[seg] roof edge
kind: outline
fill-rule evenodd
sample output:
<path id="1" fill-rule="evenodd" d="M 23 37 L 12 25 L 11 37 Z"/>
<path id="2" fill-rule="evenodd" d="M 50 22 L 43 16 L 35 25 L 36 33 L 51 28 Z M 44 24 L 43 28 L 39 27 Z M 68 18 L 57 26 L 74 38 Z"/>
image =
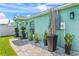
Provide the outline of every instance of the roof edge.
<path id="1" fill-rule="evenodd" d="M 19 20 L 23 19 L 26 20 L 24 19 L 29 19 L 33 18 L 44 15 L 48 13 L 49 11 L 49 9 L 48 9 L 44 11 L 31 16 L 25 17 L 27 18 L 20 18 L 16 16 L 14 19 L 21 19 Z"/>
<path id="2" fill-rule="evenodd" d="M 79 5 L 78 3 L 68 3 L 70 4 L 65 4 L 57 7 L 53 9 L 56 10 L 61 10 L 67 8 L 74 6 Z"/>

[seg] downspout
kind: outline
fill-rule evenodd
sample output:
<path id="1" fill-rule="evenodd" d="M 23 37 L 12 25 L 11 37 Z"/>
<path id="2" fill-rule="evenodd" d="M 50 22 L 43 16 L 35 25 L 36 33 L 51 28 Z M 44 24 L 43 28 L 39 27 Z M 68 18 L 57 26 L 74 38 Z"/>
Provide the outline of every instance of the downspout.
<path id="1" fill-rule="evenodd" d="M 59 41 L 59 45 L 61 48 L 61 33 L 62 35 L 60 27 L 61 25 L 61 17 L 58 9 L 57 11 L 57 20 L 59 20 L 59 22 L 58 26 L 59 24 L 58 28 L 59 34 L 58 32 Z"/>

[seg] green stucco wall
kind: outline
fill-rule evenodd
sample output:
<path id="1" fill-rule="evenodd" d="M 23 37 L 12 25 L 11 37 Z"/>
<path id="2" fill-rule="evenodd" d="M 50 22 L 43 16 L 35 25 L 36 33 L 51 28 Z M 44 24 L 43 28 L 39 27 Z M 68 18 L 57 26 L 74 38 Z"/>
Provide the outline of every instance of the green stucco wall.
<path id="1" fill-rule="evenodd" d="M 35 22 L 35 28 L 36 30 L 34 31 L 38 32 L 40 37 L 39 38 L 41 41 L 42 39 L 43 34 L 46 30 L 46 33 L 48 31 L 48 27 L 49 19 L 48 15 L 46 15 L 38 17 L 36 21 Z"/>
<path id="2" fill-rule="evenodd" d="M 46 15 L 39 16 L 31 19 L 28 19 L 28 23 L 31 21 L 34 21 L 35 27 L 35 32 L 37 32 L 39 36 L 39 40 L 42 40 L 42 36 L 44 32 L 48 30 L 49 17 L 48 14 L 44 14 Z M 28 25 L 29 25 L 30 24 L 28 24 Z"/>
<path id="3" fill-rule="evenodd" d="M 75 37 L 72 43 L 72 50 L 79 51 L 79 6 L 75 6 L 73 7 L 61 10 L 60 10 L 59 14 L 60 13 L 61 18 L 61 22 L 65 22 L 65 33 L 69 33 L 74 35 Z M 62 47 L 64 47 L 64 30 L 57 30 L 58 38 L 60 38 L 58 44 Z M 70 12 L 71 12 L 74 11 L 74 17 L 76 18 L 72 19 L 74 20 L 70 19 Z"/>

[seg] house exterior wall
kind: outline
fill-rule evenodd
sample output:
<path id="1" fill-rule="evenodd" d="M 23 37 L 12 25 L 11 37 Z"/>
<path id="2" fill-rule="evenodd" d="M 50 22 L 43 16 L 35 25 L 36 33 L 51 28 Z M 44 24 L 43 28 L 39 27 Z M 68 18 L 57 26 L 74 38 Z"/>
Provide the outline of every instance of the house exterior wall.
<path id="1" fill-rule="evenodd" d="M 59 30 L 56 31 L 58 35 L 59 41 L 58 42 L 59 46 L 64 47 L 64 32 L 65 34 L 69 33 L 74 35 L 76 37 L 73 39 L 72 46 L 72 50 L 79 51 L 79 5 L 77 6 L 73 6 L 73 7 L 61 10 L 59 10 L 59 11 L 61 18 L 61 22 L 65 22 L 65 29 Z M 74 12 L 74 19 L 70 19 L 70 12 L 74 11 L 72 12 Z"/>
<path id="2" fill-rule="evenodd" d="M 64 38 L 65 34 L 69 33 L 74 35 L 76 37 L 73 39 L 72 46 L 72 50 L 79 51 L 79 32 L 78 34 L 79 30 L 79 26 L 78 28 L 79 22 L 79 5 L 78 5 L 76 6 L 75 6 L 68 8 L 60 10 L 58 10 L 59 12 L 60 17 L 61 21 L 60 23 L 63 23 L 61 22 L 65 23 L 65 29 L 56 29 L 56 33 L 58 36 L 58 40 L 57 38 L 58 42 L 57 40 L 57 45 L 61 47 L 64 47 Z M 26 25 L 26 24 L 22 26 L 25 26 L 26 28 L 26 32 L 30 32 L 30 22 L 33 21 L 34 21 L 35 27 L 35 32 L 39 33 L 38 34 L 39 40 L 42 41 L 43 41 L 42 36 L 45 31 L 48 31 L 49 19 L 49 17 L 48 12 L 47 14 L 39 16 L 32 18 L 27 19 L 23 22 L 27 23 L 25 22 L 29 23 Z M 70 19 L 70 12 L 74 11 L 72 12 L 74 12 L 74 17 L 76 18 L 72 19 L 74 20 Z M 23 23 L 20 19 L 18 22 L 19 22 L 19 30 L 21 27 Z M 21 34 L 21 30 L 20 30 L 20 34 Z M 26 22 L 26 20 L 27 20 L 27 21 Z M 20 24 L 21 24 L 21 25 L 20 26 Z"/>
<path id="3" fill-rule="evenodd" d="M 15 27 L 17 27 L 18 25 L 19 30 L 19 34 L 21 37 L 21 26 L 24 26 L 26 28 L 26 32 L 29 33 L 30 31 L 30 22 L 33 21 L 34 21 L 34 28 L 36 33 L 37 31 L 40 42 L 41 40 L 41 45 L 43 45 L 43 34 L 46 30 L 47 33 L 48 29 L 49 21 L 49 17 L 48 13 L 46 14 L 35 17 L 27 19 L 26 18 L 23 22 L 22 18 L 21 20 L 19 19 L 16 20 L 14 28 Z M 27 21 L 27 25 L 26 23 Z M 25 23 L 25 24 L 24 25 L 24 23 Z"/>
<path id="4" fill-rule="evenodd" d="M 36 21 L 35 22 L 35 31 L 39 33 L 39 37 L 41 38 L 38 39 L 42 39 L 42 36 L 45 31 L 47 32 L 48 31 L 48 27 L 49 19 L 48 14 L 43 16 L 38 17 Z"/>
<path id="5" fill-rule="evenodd" d="M 47 33 L 48 29 L 49 19 L 49 15 L 47 14 L 40 16 L 30 19 L 28 19 L 28 25 L 29 26 L 31 24 L 29 24 L 31 21 L 35 21 L 34 22 L 35 27 L 34 25 L 35 29 L 35 32 L 39 33 L 38 34 L 39 40 L 42 41 L 43 41 L 43 38 L 42 37 L 44 32 L 46 31 Z M 28 30 L 29 32 L 30 28 L 28 27 L 29 29 Z"/>
<path id="6" fill-rule="evenodd" d="M 24 21 L 19 19 L 17 20 L 16 21 L 14 24 L 15 29 L 17 26 L 19 30 L 19 36 L 23 35 L 22 34 L 21 32 L 22 32 L 21 28 L 22 26 L 26 28 L 26 31 L 24 32 L 28 32 L 27 29 L 28 31 L 28 27 L 26 22 L 28 21 L 24 20 Z"/>

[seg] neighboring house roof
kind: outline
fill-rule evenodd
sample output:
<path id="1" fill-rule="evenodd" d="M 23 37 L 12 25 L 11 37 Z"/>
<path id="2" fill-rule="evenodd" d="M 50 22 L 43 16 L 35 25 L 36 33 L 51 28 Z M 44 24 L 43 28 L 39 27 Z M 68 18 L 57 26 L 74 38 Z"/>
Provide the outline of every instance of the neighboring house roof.
<path id="1" fill-rule="evenodd" d="M 34 15 L 26 17 L 27 16 L 22 17 L 24 16 L 17 16 L 13 19 L 16 20 L 20 20 L 18 19 L 23 20 L 28 20 L 28 19 L 40 16 L 47 14 L 50 10 L 50 9 L 47 10 Z M 78 3 L 68 3 L 70 4 L 65 4 L 58 6 L 54 8 L 51 9 L 53 10 L 59 10 L 67 8 L 74 6 L 79 5 Z"/>

